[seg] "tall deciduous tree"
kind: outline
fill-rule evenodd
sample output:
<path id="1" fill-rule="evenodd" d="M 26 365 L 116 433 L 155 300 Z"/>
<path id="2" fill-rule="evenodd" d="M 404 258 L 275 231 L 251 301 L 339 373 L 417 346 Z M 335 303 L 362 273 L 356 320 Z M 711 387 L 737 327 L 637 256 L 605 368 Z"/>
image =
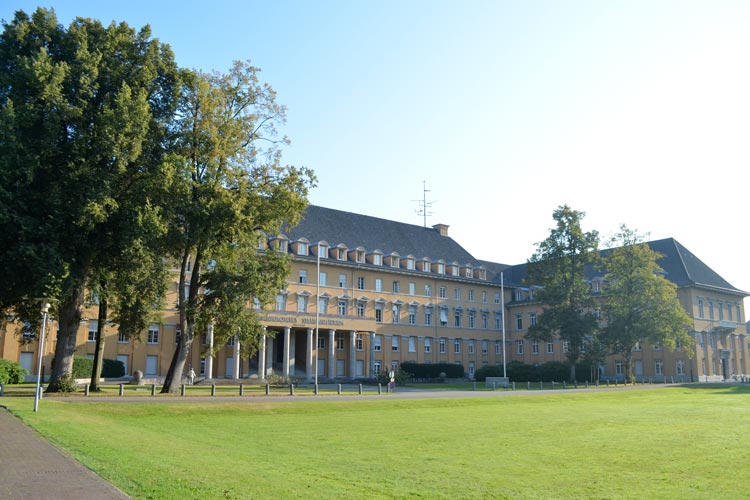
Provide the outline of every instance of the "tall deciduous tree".
<path id="1" fill-rule="evenodd" d="M 0 290 L 0 310 L 14 310 L 23 320 L 39 318 L 38 306 L 31 299 L 42 297 L 52 298 L 59 324 L 54 366 L 48 391 L 57 391 L 61 378 L 71 373 L 77 332 L 83 309 L 85 287 L 97 269 L 102 240 L 114 240 L 107 232 L 123 227 L 110 224 L 124 206 L 147 205 L 148 192 L 141 187 L 153 184 L 152 177 L 160 174 L 175 108 L 178 72 L 169 47 L 152 38 L 148 26 L 137 32 L 124 23 L 106 26 L 94 20 L 77 18 L 67 29 L 59 24 L 53 11 L 38 8 L 31 17 L 19 10 L 0 35 L 0 142 L 0 261 L 8 264 Z"/>
<path id="2" fill-rule="evenodd" d="M 172 254 L 179 265 L 178 303 L 181 332 L 162 392 L 177 392 L 197 328 L 214 321 L 218 344 L 237 334 L 245 350 L 254 346 L 261 330 L 255 311 L 248 306 L 254 298 L 265 304 L 284 283 L 288 270 L 287 255 L 259 249 L 259 237 L 278 234 L 283 223 L 296 224 L 307 204 L 307 192 L 314 182 L 312 172 L 306 169 L 279 165 L 280 154 L 275 144 L 286 139 L 277 139 L 276 125 L 284 121 L 285 109 L 275 102 L 275 91 L 258 81 L 258 69 L 247 63 L 236 62 L 228 73 L 199 73 L 186 83 L 178 119 L 180 138 L 178 153 L 172 158 L 175 172 L 170 190 L 173 194 Z"/>
<path id="3" fill-rule="evenodd" d="M 525 280 L 528 284 L 540 286 L 535 295 L 544 308 L 536 324 L 529 327 L 527 337 L 536 340 L 549 340 L 557 337 L 566 342 L 568 349 L 566 354 L 571 368 L 571 380 L 575 380 L 575 364 L 579 359 L 586 342 L 596 333 L 598 322 L 593 312 L 594 304 L 590 286 L 586 278 L 587 268 L 598 263 L 598 235 L 596 231 L 584 232 L 580 224 L 586 213 L 574 210 L 566 205 L 557 208 L 552 214 L 557 226 L 552 229 L 548 238 L 537 244 L 537 250 L 528 262 Z"/>
<path id="4" fill-rule="evenodd" d="M 632 380 L 632 351 L 638 342 L 658 343 L 673 349 L 677 340 L 687 347 L 693 342 L 689 334 L 691 322 L 689 316 L 678 300 L 675 284 L 665 278 L 658 264 L 661 255 L 650 248 L 637 233 L 623 225 L 611 243 L 617 246 L 610 250 L 605 259 L 606 278 L 607 282 L 605 308 L 608 322 L 601 335 L 601 340 L 611 353 L 622 355 L 625 361 L 626 380 Z"/>

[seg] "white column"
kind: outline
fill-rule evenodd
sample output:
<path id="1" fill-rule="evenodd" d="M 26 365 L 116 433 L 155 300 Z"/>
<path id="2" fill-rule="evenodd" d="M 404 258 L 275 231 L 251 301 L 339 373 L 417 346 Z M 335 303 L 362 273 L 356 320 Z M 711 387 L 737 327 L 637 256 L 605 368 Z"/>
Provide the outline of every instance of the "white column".
<path id="1" fill-rule="evenodd" d="M 333 329 L 329 331 L 329 351 L 327 373 L 328 378 L 332 379 L 336 376 L 335 369 L 335 332 L 337 332 Z"/>
<path id="2" fill-rule="evenodd" d="M 207 325 L 207 350 L 205 358 L 205 378 L 209 379 L 213 378 L 213 348 L 214 326 L 212 322 Z"/>
<path id="3" fill-rule="evenodd" d="M 289 372 L 291 377 L 295 377 L 296 355 L 296 332 L 291 330 L 289 353 Z"/>
<path id="4" fill-rule="evenodd" d="M 349 373 L 351 379 L 356 379 L 356 331 L 352 330 L 350 333 L 350 338 L 349 361 Z"/>
<path id="5" fill-rule="evenodd" d="M 233 375 L 232 375 L 234 379 L 239 379 L 240 377 L 241 360 L 240 357 L 240 340 L 236 334 L 234 338 L 233 355 L 234 360 L 233 367 Z"/>
<path id="6" fill-rule="evenodd" d="M 265 333 L 262 336 L 261 335 L 260 345 L 258 353 L 258 375 L 259 379 L 266 379 L 266 337 Z M 264 332 L 265 332 L 265 327 L 264 328 Z"/>
<path id="7" fill-rule="evenodd" d="M 275 372 L 273 370 L 274 356 L 274 347 L 275 339 L 271 337 L 267 343 L 267 367 L 266 372 L 271 375 Z"/>
<path id="8" fill-rule="evenodd" d="M 306 376 L 308 382 L 312 382 L 313 378 L 313 329 L 309 328 L 307 331 L 307 343 Z"/>
<path id="9" fill-rule="evenodd" d="M 374 349 L 375 341 L 374 343 L 375 337 L 375 332 L 369 332 L 370 346 L 370 362 L 368 366 L 368 371 L 367 378 L 374 376 L 374 368 L 375 362 Z"/>
<path id="10" fill-rule="evenodd" d="M 283 375 L 284 379 L 288 379 L 290 375 L 289 363 L 290 359 L 290 327 L 284 327 L 284 336 L 283 359 Z"/>

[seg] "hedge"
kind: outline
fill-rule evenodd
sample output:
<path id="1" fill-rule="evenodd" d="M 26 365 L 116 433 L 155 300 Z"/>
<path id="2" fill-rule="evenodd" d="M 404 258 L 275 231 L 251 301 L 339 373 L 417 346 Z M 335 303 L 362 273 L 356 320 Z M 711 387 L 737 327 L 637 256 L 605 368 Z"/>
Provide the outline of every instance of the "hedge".
<path id="1" fill-rule="evenodd" d="M 73 378 L 80 379 L 91 378 L 93 367 L 94 359 L 85 357 L 76 356 L 74 358 L 73 371 Z M 104 359 L 102 369 L 102 378 L 119 378 L 125 375 L 125 370 L 124 365 L 121 361 L 109 359 Z"/>
<path id="2" fill-rule="evenodd" d="M 19 363 L 0 358 L 0 384 L 18 384 L 23 383 L 26 371 Z"/>
<path id="3" fill-rule="evenodd" d="M 415 379 L 435 379 L 440 378 L 442 372 L 447 378 L 464 378 L 465 374 L 463 366 L 458 364 L 441 363 L 429 364 L 423 364 L 412 362 L 405 362 L 401 364 L 401 370 L 412 374 Z"/>
<path id="4" fill-rule="evenodd" d="M 519 361 L 510 361 L 506 366 L 506 372 L 509 379 L 514 382 L 563 381 L 569 379 L 570 369 L 569 365 L 561 362 L 551 361 L 538 366 L 525 364 Z M 485 381 L 487 376 L 502 376 L 503 370 L 502 366 L 494 366 L 486 365 L 475 371 L 475 380 L 480 381 Z M 589 374 L 588 365 L 584 366 L 578 363 L 576 375 L 580 382 L 589 379 Z"/>

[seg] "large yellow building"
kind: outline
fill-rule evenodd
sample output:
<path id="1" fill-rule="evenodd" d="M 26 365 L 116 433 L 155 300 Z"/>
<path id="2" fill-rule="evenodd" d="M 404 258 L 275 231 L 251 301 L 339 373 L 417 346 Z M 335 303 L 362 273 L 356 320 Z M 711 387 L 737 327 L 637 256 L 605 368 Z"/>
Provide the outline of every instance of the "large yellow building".
<path id="1" fill-rule="evenodd" d="M 187 369 L 192 367 L 200 378 L 234 378 L 278 376 L 306 380 L 345 380 L 371 378 L 382 370 L 396 370 L 404 362 L 461 364 L 470 379 L 482 365 L 501 365 L 504 358 L 531 364 L 565 360 L 565 345 L 557 341 L 540 343 L 525 339 L 526 330 L 542 312 L 540 304 L 534 300 L 534 288 L 522 285 L 526 265 L 510 266 L 477 260 L 448 235 L 448 226 L 440 224 L 429 228 L 310 205 L 302 222 L 286 234 L 270 237 L 258 250 L 291 252 L 294 258 L 288 283 L 262 315 L 267 332 L 256 355 L 244 360 L 236 343 L 220 347 L 212 357 L 205 354 L 213 344 L 211 328 L 197 339 Z M 742 377 L 750 372 L 743 299 L 748 294 L 730 285 L 672 238 L 649 243 L 664 256 L 659 262 L 669 279 L 677 284 L 679 299 L 694 321 L 695 348 L 669 351 L 658 346 L 641 345 L 633 355 L 636 378 L 713 381 Z M 173 354 L 178 331 L 176 307 L 164 309 L 161 323 L 152 325 L 138 342 L 123 338 L 111 324 L 106 327 L 105 357 L 123 361 L 127 374 L 140 369 L 147 378 L 159 379 L 165 375 Z M 37 349 L 35 340 L 19 344 L 18 324 L 8 323 L 0 333 L 0 357 L 18 361 L 35 377 Z M 94 308 L 82 323 L 77 340 L 77 355 L 94 355 L 96 316 Z M 623 378 L 622 360 L 612 356 L 598 369 L 600 379 Z M 57 329 L 53 320 L 44 351 L 47 374 Z M 600 292 L 603 275 L 590 276 L 593 292 Z M 166 304 L 175 305 L 176 282 Z M 501 287 L 501 271 L 506 282 Z"/>

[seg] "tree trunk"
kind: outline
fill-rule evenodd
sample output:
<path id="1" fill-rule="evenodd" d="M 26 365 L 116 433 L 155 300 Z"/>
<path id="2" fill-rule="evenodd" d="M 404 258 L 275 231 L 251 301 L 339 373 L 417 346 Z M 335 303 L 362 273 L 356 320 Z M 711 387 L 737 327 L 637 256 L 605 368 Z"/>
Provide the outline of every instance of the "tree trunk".
<path id="1" fill-rule="evenodd" d="M 631 349 L 627 349 L 624 353 L 625 363 L 625 379 L 626 383 L 633 383 L 632 367 L 631 365 L 632 361 L 632 356 Z"/>
<path id="2" fill-rule="evenodd" d="M 96 338 L 95 354 L 91 377 L 90 390 L 100 392 L 99 380 L 101 376 L 103 364 L 103 357 L 105 342 L 105 336 L 104 334 L 107 317 L 107 300 L 103 297 L 107 294 L 103 293 L 100 299 L 98 314 L 98 320 Z M 102 291 L 105 292 L 106 282 L 102 280 Z"/>
<path id="3" fill-rule="evenodd" d="M 61 379 L 72 374 L 77 335 L 81 320 L 84 292 L 83 280 L 80 281 L 65 300 L 61 303 L 58 314 L 59 327 L 57 335 L 57 341 L 55 350 L 53 367 L 49 384 L 45 392 L 59 392 Z"/>
<path id="4" fill-rule="evenodd" d="M 180 335 L 180 340 L 176 348 L 162 388 L 161 393 L 179 393 L 182 378 L 181 374 L 184 373 L 185 365 L 190 353 L 192 342 L 192 335 L 184 334 Z M 189 327 L 191 331 L 193 327 Z"/>

